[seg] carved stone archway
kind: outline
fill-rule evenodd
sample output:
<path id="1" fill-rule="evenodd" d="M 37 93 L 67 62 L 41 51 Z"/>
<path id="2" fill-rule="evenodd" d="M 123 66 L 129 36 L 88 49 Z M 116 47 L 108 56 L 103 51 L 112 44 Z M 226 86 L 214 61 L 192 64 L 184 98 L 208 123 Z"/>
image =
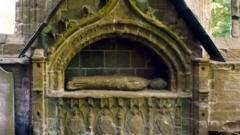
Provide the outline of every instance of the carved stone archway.
<path id="1" fill-rule="evenodd" d="M 119 22 L 115 23 L 108 23 L 88 26 L 83 29 L 80 29 L 67 38 L 65 41 L 58 45 L 54 46 L 47 65 L 47 74 L 49 74 L 48 78 L 49 82 L 47 86 L 49 90 L 60 91 L 64 91 L 64 72 L 69 63 L 75 55 L 85 47 L 95 42 L 105 38 L 113 37 L 117 37 L 117 36 L 126 38 L 135 39 L 144 43 L 150 48 L 154 50 L 168 66 L 171 72 L 171 89 L 175 90 L 190 91 L 191 87 L 189 82 L 191 82 L 191 70 L 189 66 L 191 59 L 191 54 L 187 47 L 182 44 L 178 44 L 175 40 L 166 33 L 157 32 L 153 30 L 155 28 L 149 28 L 147 29 L 139 25 L 127 22 Z"/>

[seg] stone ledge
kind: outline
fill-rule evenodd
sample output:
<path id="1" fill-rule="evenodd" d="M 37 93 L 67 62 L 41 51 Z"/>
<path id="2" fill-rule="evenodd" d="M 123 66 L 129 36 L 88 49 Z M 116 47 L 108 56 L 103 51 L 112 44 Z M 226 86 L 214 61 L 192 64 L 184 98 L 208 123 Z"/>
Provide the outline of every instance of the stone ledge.
<path id="1" fill-rule="evenodd" d="M 0 58 L 0 64 L 25 64 L 29 63 L 29 58 L 23 57 L 25 58 Z"/>
<path id="2" fill-rule="evenodd" d="M 80 90 L 78 91 L 66 91 L 62 92 L 62 91 L 59 92 L 55 91 L 57 92 L 52 91 L 52 92 L 47 94 L 48 97 L 59 98 L 89 98 L 87 97 L 96 98 L 110 98 L 114 97 L 131 98 L 191 98 L 192 96 L 191 94 L 184 92 L 173 92 L 165 90 L 147 90 L 134 92 L 128 91 L 123 91 L 105 90 Z"/>

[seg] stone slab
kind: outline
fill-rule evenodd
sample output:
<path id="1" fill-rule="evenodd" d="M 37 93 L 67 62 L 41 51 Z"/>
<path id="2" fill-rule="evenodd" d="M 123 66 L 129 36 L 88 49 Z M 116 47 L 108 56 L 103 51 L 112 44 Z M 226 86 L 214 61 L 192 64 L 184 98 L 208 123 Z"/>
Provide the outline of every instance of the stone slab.
<path id="1" fill-rule="evenodd" d="M 86 90 L 74 91 L 68 92 L 70 91 L 59 92 L 61 91 L 54 92 L 54 90 L 46 95 L 49 97 L 56 98 L 85 98 L 89 97 L 94 98 L 115 98 L 113 97 L 122 98 L 190 98 L 193 96 L 189 93 L 181 92 L 172 92 L 168 90 L 147 90 L 147 89 L 145 90 L 136 92 L 134 91 L 123 91 L 105 90 Z"/>
<path id="2" fill-rule="evenodd" d="M 0 133 L 3 135 L 13 135 L 15 134 L 15 130 L 14 113 L 14 97 L 13 80 L 13 74 L 5 71 L 0 67 Z"/>

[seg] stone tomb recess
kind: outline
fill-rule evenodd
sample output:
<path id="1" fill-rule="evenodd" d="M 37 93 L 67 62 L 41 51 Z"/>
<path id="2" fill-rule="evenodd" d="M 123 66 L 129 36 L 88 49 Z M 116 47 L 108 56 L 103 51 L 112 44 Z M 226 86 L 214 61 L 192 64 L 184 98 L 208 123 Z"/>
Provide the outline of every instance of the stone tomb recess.
<path id="1" fill-rule="evenodd" d="M 82 1 L 77 4 L 70 0 L 63 4 L 57 13 L 57 18 L 62 17 L 60 24 L 65 26 L 57 34 L 50 30 L 45 36 L 51 35 L 54 40 L 49 41 L 48 36 L 44 41 L 45 45 L 49 45 L 45 53 L 43 49 L 35 49 L 32 59 L 32 73 L 33 77 L 32 90 L 32 116 L 33 130 L 34 134 L 47 135 L 74 135 L 78 134 L 85 135 L 192 135 L 192 117 L 191 113 L 192 105 L 193 78 L 192 51 L 181 39 L 158 20 L 151 15 L 144 12 L 137 5 L 136 1 L 132 0 L 113 0 L 105 1 L 100 9 L 91 10 L 95 4 L 84 5 Z M 149 81 L 157 78 L 161 78 L 166 82 L 166 86 L 161 89 L 155 89 L 147 87 L 143 89 L 134 91 L 126 89 L 111 89 L 103 87 L 96 89 L 77 89 L 71 90 L 67 89 L 69 81 L 76 77 L 82 78 L 95 76 L 102 77 L 110 76 L 115 78 L 121 76 L 126 76 L 137 77 Z M 72 20 L 70 13 L 80 11 L 77 8 L 83 9 L 84 15 L 79 18 Z M 101 85 L 102 80 L 98 78 L 97 82 Z M 55 17 L 54 21 L 58 21 Z"/>
<path id="2" fill-rule="evenodd" d="M 149 85 L 144 89 L 148 89 L 148 88 L 152 81 L 157 80 L 161 80 L 158 82 L 159 86 L 162 85 L 162 88 L 158 87 L 159 90 L 169 90 L 171 87 L 167 85 L 171 83 L 170 72 L 165 64 L 155 52 L 138 42 L 127 39 L 121 38 L 111 38 L 109 39 L 104 39 L 92 44 L 87 47 L 83 48 L 73 59 L 70 64 L 67 68 L 65 74 L 65 80 L 66 85 L 72 78 L 79 77 L 79 78 L 83 77 L 87 77 L 92 76 L 88 79 L 94 78 L 97 76 L 103 79 L 108 78 L 115 78 L 126 77 L 126 78 L 135 76 L 146 80 L 145 84 Z"/>

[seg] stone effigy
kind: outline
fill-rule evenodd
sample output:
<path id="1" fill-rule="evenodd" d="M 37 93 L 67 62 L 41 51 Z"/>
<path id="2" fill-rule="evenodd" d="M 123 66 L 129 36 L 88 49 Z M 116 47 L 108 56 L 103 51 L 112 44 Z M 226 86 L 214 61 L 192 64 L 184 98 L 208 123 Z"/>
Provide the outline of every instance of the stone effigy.
<path id="1" fill-rule="evenodd" d="M 90 89 L 115 90 L 125 90 L 134 91 L 143 90 L 146 88 L 154 89 L 159 90 L 166 88 L 167 84 L 167 82 L 160 78 L 149 80 L 140 77 L 126 76 L 118 76 L 114 75 L 112 76 L 97 76 L 79 77 L 75 77 L 67 83 L 67 89 L 70 90 Z"/>
<path id="2" fill-rule="evenodd" d="M 75 77 L 70 81 L 68 82 L 67 87 L 68 90 L 87 89 L 99 89 L 116 90 L 129 90 L 133 91 L 142 90 L 144 89 L 148 86 L 149 82 L 150 81 L 140 77 L 122 76 L 90 76 L 88 77 Z"/>
<path id="3" fill-rule="evenodd" d="M 167 83 L 166 81 L 161 78 L 158 78 L 151 80 L 149 84 L 149 88 L 159 90 L 166 88 L 168 84 Z"/>

